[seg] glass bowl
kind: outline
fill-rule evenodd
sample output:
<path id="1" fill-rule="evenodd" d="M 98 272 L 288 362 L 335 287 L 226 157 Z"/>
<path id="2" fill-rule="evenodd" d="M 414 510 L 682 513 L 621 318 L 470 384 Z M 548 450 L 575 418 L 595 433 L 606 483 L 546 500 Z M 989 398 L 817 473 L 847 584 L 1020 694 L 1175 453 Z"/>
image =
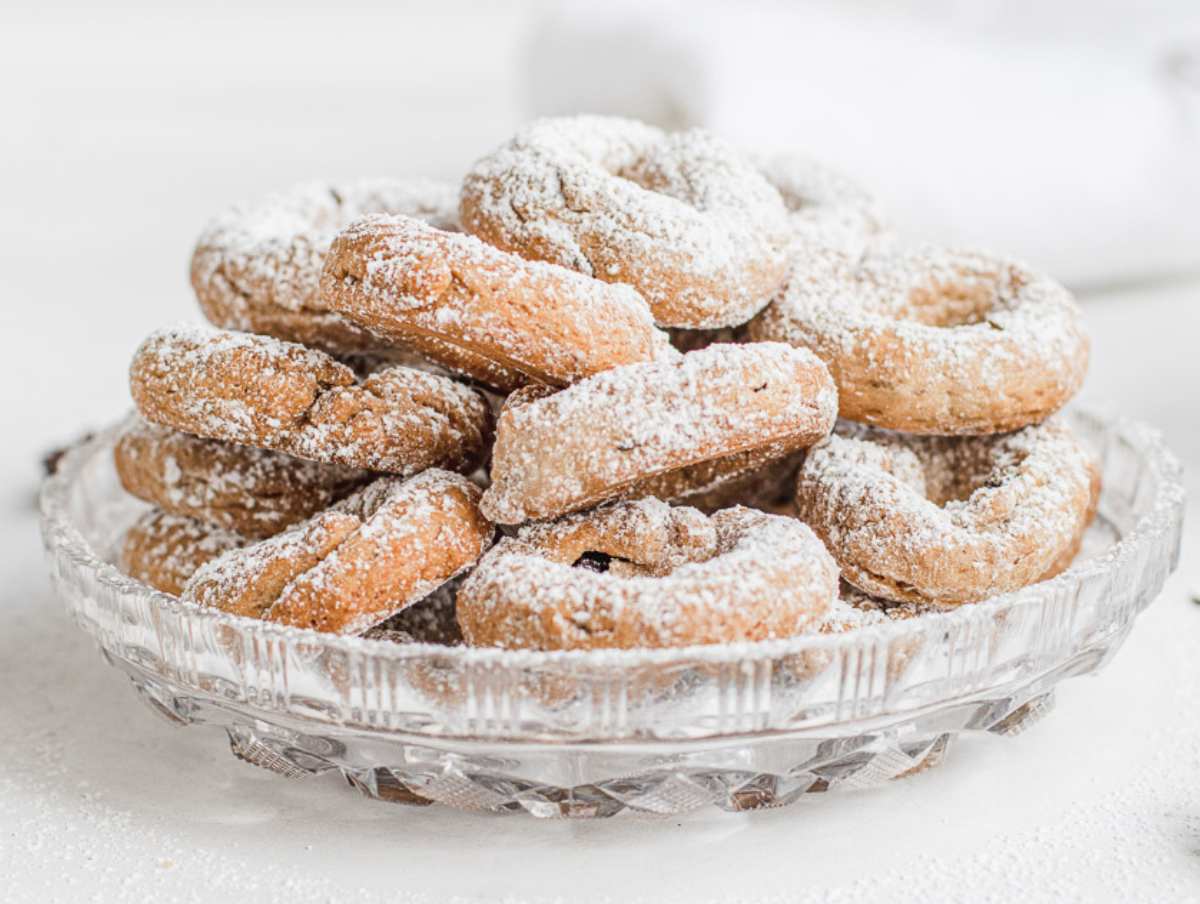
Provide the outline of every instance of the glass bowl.
<path id="1" fill-rule="evenodd" d="M 287 628 L 196 607 L 128 578 L 112 566 L 117 539 L 146 506 L 122 492 L 111 460 L 116 426 L 70 452 L 42 490 L 42 527 L 52 580 L 76 621 L 156 712 L 177 724 L 224 728 L 236 756 L 289 777 L 336 771 L 370 797 L 419 805 L 435 802 L 469 810 L 530 813 L 536 816 L 609 816 L 624 810 L 668 815 L 710 805 L 733 811 L 788 804 L 803 794 L 865 787 L 935 765 L 962 731 L 1014 734 L 1048 711 L 1058 681 L 1098 669 L 1120 646 L 1138 613 L 1156 597 L 1178 560 L 1183 503 L 1180 469 L 1155 432 L 1137 423 L 1076 410 L 1068 415 L 1073 428 L 1102 461 L 1104 482 L 1099 513 L 1077 562 L 1064 574 L 1017 592 L 949 612 L 832 635 L 804 636 L 781 641 L 675 649 L 546 653 L 396 644 Z"/>

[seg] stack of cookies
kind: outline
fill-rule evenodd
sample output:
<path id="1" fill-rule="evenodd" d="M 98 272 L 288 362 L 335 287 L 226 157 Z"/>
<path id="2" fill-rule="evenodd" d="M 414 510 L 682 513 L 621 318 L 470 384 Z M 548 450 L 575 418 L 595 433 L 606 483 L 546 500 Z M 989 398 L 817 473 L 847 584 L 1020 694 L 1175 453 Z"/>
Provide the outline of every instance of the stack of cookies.
<path id="1" fill-rule="evenodd" d="M 851 627 L 985 599 L 1058 573 L 1076 553 L 1099 494 L 1094 463 L 1055 413 L 1080 387 L 1088 354 L 1074 301 L 1059 284 L 1012 261 L 975 253 L 899 250 L 868 194 L 806 158 L 755 159 L 700 131 L 670 134 L 630 120 L 581 117 L 538 121 L 476 163 L 459 186 L 419 180 L 308 186 L 222 215 L 198 240 L 191 279 L 209 326 L 158 330 L 136 351 L 129 374 L 136 411 L 115 446 L 116 468 L 127 491 L 155 505 L 125 535 L 120 564 L 130 575 L 195 604 L 296 627 L 402 642 L 459 643 L 545 650 L 676 646 L 778 638 Z"/>

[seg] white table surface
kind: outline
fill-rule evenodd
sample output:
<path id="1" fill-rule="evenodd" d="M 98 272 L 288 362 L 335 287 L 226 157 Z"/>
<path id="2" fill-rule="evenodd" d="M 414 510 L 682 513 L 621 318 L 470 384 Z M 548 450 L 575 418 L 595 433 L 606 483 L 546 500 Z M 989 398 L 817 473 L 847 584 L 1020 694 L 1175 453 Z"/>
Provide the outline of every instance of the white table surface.
<path id="1" fill-rule="evenodd" d="M 0 169 L 8 178 L 0 218 L 0 325 L 6 357 L 0 395 L 7 422 L 0 453 L 0 875 L 7 901 L 475 901 L 1070 900 L 1200 901 L 1200 604 L 1200 510 L 1193 502 L 1180 569 L 1105 673 L 1064 684 L 1053 716 L 1015 739 L 983 737 L 959 742 L 942 767 L 876 791 L 814 797 L 784 810 L 733 816 L 712 811 L 668 821 L 545 822 L 468 816 L 441 808 L 415 809 L 366 801 L 333 777 L 290 782 L 233 760 L 221 735 L 201 728 L 175 729 L 152 717 L 53 600 L 43 571 L 33 505 L 39 451 L 125 410 L 125 361 L 141 336 L 155 326 L 194 316 L 185 274 L 193 234 L 215 207 L 307 176 L 416 170 L 449 175 L 506 133 L 518 118 L 511 56 L 520 39 L 520 19 L 509 10 L 472 12 L 478 37 L 466 53 L 447 42 L 446 20 L 412 15 L 374 30 L 303 9 L 281 25 L 295 39 L 284 49 L 248 44 L 219 12 L 184 23 L 151 9 L 90 20 L 85 10 L 51 19 L 18 10 L 0 29 L 0 73 L 6 87 Z M 1176 284 L 1085 299 L 1095 348 L 1085 396 L 1157 424 L 1194 473 L 1200 472 L 1200 284 Z M 312 58 L 338 69 L 338 85 L 312 74 Z M 294 54 L 308 55 L 307 79 L 288 75 Z M 187 42 L 162 41 L 183 29 Z"/>

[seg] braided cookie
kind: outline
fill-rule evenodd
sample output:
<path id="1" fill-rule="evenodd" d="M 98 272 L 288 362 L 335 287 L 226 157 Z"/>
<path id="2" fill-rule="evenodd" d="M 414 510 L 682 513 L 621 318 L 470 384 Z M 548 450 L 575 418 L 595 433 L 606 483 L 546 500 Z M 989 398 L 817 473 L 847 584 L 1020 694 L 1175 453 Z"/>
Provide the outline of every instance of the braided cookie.
<path id="1" fill-rule="evenodd" d="M 860 263 L 834 252 L 813 256 L 794 270 L 784 295 L 748 325 L 750 339 L 783 341 L 813 350 L 829 367 L 838 385 L 842 417 L 898 430 L 928 434 L 975 434 L 1008 431 L 1044 420 L 1073 396 L 1083 380 L 1088 360 L 1088 342 L 1078 323 L 1080 313 L 1071 295 L 1060 285 L 1017 264 L 975 253 L 929 251 L 864 259 Z"/>
<path id="2" fill-rule="evenodd" d="M 779 195 L 749 161 L 711 135 L 699 130 L 670 134 L 632 120 L 590 116 L 535 121 L 504 146 L 476 163 L 463 182 L 460 213 L 464 228 L 493 245 L 529 258 L 559 264 L 608 282 L 632 284 L 650 304 L 657 322 L 666 327 L 711 328 L 742 324 L 769 302 L 783 282 L 788 229 L 786 213 Z"/>
<path id="3" fill-rule="evenodd" d="M 117 565 L 123 573 L 164 593 L 179 595 L 186 583 L 200 567 L 228 552 L 243 547 L 249 540 L 237 534 L 194 519 L 152 509 L 140 517 L 127 531 L 123 539 Z"/>
<path id="4" fill-rule="evenodd" d="M 376 216 L 355 222 L 334 239 L 321 282 L 324 302 L 356 324 L 389 341 L 405 343 L 447 367 L 506 391 L 529 382 L 562 386 L 615 366 L 652 360 L 671 353 L 666 335 L 655 327 L 645 302 L 628 286 L 611 285 L 553 265 L 530 262 L 487 245 L 474 237 L 441 231 L 410 218 Z"/>
<path id="5" fill-rule="evenodd" d="M 321 352 L 264 336 L 197 328 L 180 328 L 153 333 L 136 352 L 130 370 L 131 394 L 140 413 L 149 421 L 204 437 L 265 448 L 316 461 L 407 475 L 435 465 L 469 472 L 482 460 L 491 428 L 491 412 L 484 397 L 449 378 L 398 366 L 379 369 L 360 380 L 350 368 Z"/>
<path id="6" fill-rule="evenodd" d="M 196 518 L 249 538 L 264 538 L 319 511 L 367 481 L 369 474 L 360 470 L 299 459 L 281 453 L 192 436 L 135 418 L 128 424 L 115 444 L 114 457 L 118 475 L 126 491 L 174 514 Z"/>
<path id="7" fill-rule="evenodd" d="M 464 582 L 458 597 L 458 617 L 465 639 L 471 645 L 547 650 L 686 646 L 788 637 L 819 624 L 837 591 L 837 567 L 808 527 L 795 520 L 742 508 L 725 509 L 710 517 L 688 507 L 673 508 L 656 499 L 643 499 L 568 517 L 556 523 L 527 526 L 495 547 Z"/>
<path id="8" fill-rule="evenodd" d="M 307 521 L 273 537 L 224 556 L 199 569 L 184 589 L 183 598 L 239 615 L 339 634 L 358 634 L 423 598 L 474 563 L 492 543 L 494 528 L 478 511 L 479 489 L 463 476 L 433 469 L 408 479 L 382 478 Z"/>
<path id="9" fill-rule="evenodd" d="M 417 179 L 405 180 L 376 179 L 341 185 L 307 183 L 255 204 L 236 206 L 209 224 L 198 240 L 191 262 L 191 282 L 206 318 L 219 327 L 270 335 L 339 353 L 370 351 L 381 345 L 374 337 L 330 311 L 318 295 L 319 279 L 324 259 L 335 233 L 349 222 L 371 213 L 395 213 L 421 218 L 443 229 L 457 228 L 457 188 L 452 184 Z"/>
<path id="10" fill-rule="evenodd" d="M 878 246 L 887 238 L 888 230 L 875 199 L 857 184 L 839 172 L 815 161 L 796 154 L 783 154 L 758 159 L 759 172 L 782 196 L 791 227 L 792 253 L 803 258 L 815 251 L 832 248 L 841 250 L 854 260 Z"/>
<path id="11" fill-rule="evenodd" d="M 718 345 L 668 361 L 626 366 L 607 371 L 551 395 L 533 388 L 512 395 L 499 417 L 490 484 L 482 504 L 490 519 L 507 524 L 554 517 L 613 499 L 652 495 L 671 499 L 714 488 L 825 437 L 833 426 L 837 395 L 825 366 L 811 353 L 774 342 L 748 345 Z"/>
<path id="12" fill-rule="evenodd" d="M 1094 462 L 1071 433 L 1061 423 L 1051 422 L 1010 434 L 975 437 L 916 437 L 847 425 L 809 452 L 797 478 L 796 501 L 799 517 L 812 526 L 838 561 L 846 580 L 871 595 L 900 602 L 955 604 L 978 601 L 1031 584 L 1064 564 L 1070 550 L 1077 549 L 1093 508 L 1099 483 Z"/>

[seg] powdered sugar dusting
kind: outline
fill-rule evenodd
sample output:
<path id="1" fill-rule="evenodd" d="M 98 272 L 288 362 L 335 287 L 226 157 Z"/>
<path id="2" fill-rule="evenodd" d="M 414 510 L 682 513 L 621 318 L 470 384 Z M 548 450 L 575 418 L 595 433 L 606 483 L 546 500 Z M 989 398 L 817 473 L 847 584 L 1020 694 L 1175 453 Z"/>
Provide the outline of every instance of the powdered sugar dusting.
<path id="1" fill-rule="evenodd" d="M 972 438 L 914 437 L 846 424 L 808 454 L 798 476 L 797 505 L 801 517 L 812 524 L 842 566 L 845 578 L 869 593 L 897 600 L 929 600 L 950 603 L 983 599 L 1037 580 L 1084 530 L 1094 468 L 1088 455 L 1063 425 L 1053 422 L 1004 435 Z"/>
<path id="2" fill-rule="evenodd" d="M 426 596 L 470 566 L 491 543 L 491 526 L 468 513 L 464 521 L 463 504 L 472 507 L 480 491 L 463 476 L 433 468 L 407 480 L 383 477 L 309 520 L 262 542 L 222 556 L 198 571 L 184 589 L 185 599 L 239 613 L 297 625 L 299 617 L 314 618 L 314 626 L 347 634 L 359 634 Z"/>
<path id="3" fill-rule="evenodd" d="M 778 190 L 787 209 L 792 231 L 791 256 L 803 258 L 822 249 L 836 248 L 855 260 L 868 251 L 881 249 L 890 240 L 891 234 L 877 202 L 867 191 L 842 173 L 817 161 L 798 154 L 784 154 L 756 159 L 759 170 L 769 183 Z"/>
<path id="4" fill-rule="evenodd" d="M 563 385 L 611 366 L 672 355 L 666 335 L 656 329 L 645 301 L 629 286 L 609 284 L 552 264 L 526 261 L 469 236 L 439 231 L 411 217 L 376 215 L 353 222 L 336 239 L 324 273 L 323 291 L 327 303 L 357 324 L 388 339 L 424 344 L 430 337 L 517 370 L 536 381 Z"/>
<path id="5" fill-rule="evenodd" d="M 784 295 L 750 325 L 750 338 L 784 341 L 814 349 L 824 360 L 851 361 L 867 372 L 879 363 L 874 359 L 883 338 L 903 346 L 907 354 L 931 371 L 953 374 L 969 369 L 980 378 L 975 390 L 1003 394 L 1006 377 L 1023 367 L 1044 371 L 1060 384 L 1077 384 L 1080 379 L 1080 346 L 1087 347 L 1078 324 L 1080 310 L 1063 286 L 1017 263 L 979 253 L 929 248 L 906 253 L 869 255 L 862 259 L 834 249 L 796 259 Z"/>
<path id="6" fill-rule="evenodd" d="M 551 525 L 526 527 L 490 552 L 465 582 L 459 600 L 460 619 L 469 642 L 536 648 L 658 647 L 787 636 L 818 624 L 836 591 L 837 567 L 808 527 L 796 520 L 739 507 L 726 509 L 708 518 L 693 509 L 674 509 L 656 500 L 641 500 Z M 598 552 L 617 550 L 637 556 L 638 544 L 629 544 L 628 532 L 651 531 L 667 537 L 678 531 L 679 518 L 687 518 L 693 542 L 675 545 L 654 564 L 624 560 L 599 571 L 565 560 L 557 542 L 591 518 L 607 519 L 599 533 L 588 537 Z M 696 523 L 713 531 L 706 543 Z"/>
<path id="7" fill-rule="evenodd" d="M 123 539 L 119 565 L 125 573 L 163 592 L 178 595 L 197 569 L 230 551 L 241 548 L 248 542 L 244 537 L 224 529 L 203 523 L 195 519 L 152 509 L 140 517 L 129 529 Z"/>
<path id="8" fill-rule="evenodd" d="M 210 438 L 266 447 L 295 456 L 354 467 L 410 474 L 434 464 L 472 469 L 481 456 L 491 421 L 489 406 L 480 394 L 451 379 L 399 366 L 376 369 L 360 381 L 352 370 L 322 352 L 263 336 L 193 327 L 183 327 L 155 332 L 139 348 L 131 368 L 131 388 L 140 412 L 149 420 Z"/>
<path id="9" fill-rule="evenodd" d="M 837 406 L 836 392 L 824 368 L 811 354 L 776 342 L 747 345 L 721 345 L 688 354 L 675 361 L 628 366 L 607 371 L 550 396 L 527 401 L 522 394 L 502 412 L 493 457 L 492 484 L 484 498 L 484 510 L 495 519 L 507 523 L 543 516 L 541 506 L 560 503 L 559 513 L 580 506 L 602 491 L 610 499 L 627 482 L 748 449 L 778 445 L 778 456 L 817 440 L 831 429 Z M 556 455 L 545 452 L 549 443 L 556 445 Z"/>
<path id="10" fill-rule="evenodd" d="M 128 491 L 177 514 L 197 517 L 248 536 L 266 536 L 324 507 L 367 479 L 366 471 L 310 461 L 267 450 L 196 437 L 150 423 L 137 417 L 132 418 L 115 445 L 115 455 L 123 484 Z"/>
<path id="11" fill-rule="evenodd" d="M 605 281 L 631 283 L 645 296 L 662 325 L 699 328 L 729 326 L 743 322 L 768 302 L 782 276 L 782 252 L 787 240 L 786 213 L 779 195 L 749 161 L 711 135 L 699 130 L 669 134 L 632 120 L 590 116 L 535 121 L 504 146 L 476 163 L 464 180 L 461 213 L 465 228 L 505 248 L 575 269 Z"/>
<path id="12" fill-rule="evenodd" d="M 454 184 L 418 179 L 403 180 L 377 179 L 341 184 L 307 183 L 257 203 L 238 205 L 211 222 L 199 238 L 192 262 L 192 281 L 206 315 L 220 326 L 253 332 L 263 325 L 263 318 L 288 313 L 309 315 L 316 326 L 343 332 L 346 327 L 323 305 L 318 292 L 320 272 L 334 234 L 347 223 L 369 213 L 401 213 L 423 219 L 443 229 L 457 229 L 457 188 Z"/>

